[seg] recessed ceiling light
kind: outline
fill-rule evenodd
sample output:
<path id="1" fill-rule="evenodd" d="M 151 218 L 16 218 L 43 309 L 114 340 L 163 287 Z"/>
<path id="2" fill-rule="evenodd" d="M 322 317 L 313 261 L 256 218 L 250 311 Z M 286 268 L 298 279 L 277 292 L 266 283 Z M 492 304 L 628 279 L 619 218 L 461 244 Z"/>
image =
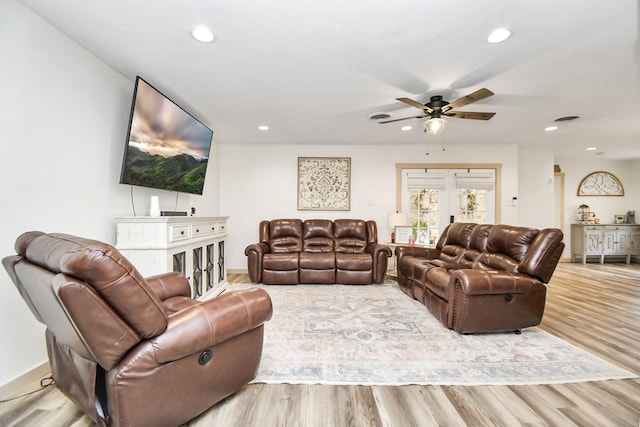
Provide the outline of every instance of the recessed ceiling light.
<path id="1" fill-rule="evenodd" d="M 401 127 L 401 130 L 404 131 L 408 131 L 412 129 L 412 126 L 408 125 Z"/>
<path id="2" fill-rule="evenodd" d="M 554 131 L 558 129 L 558 127 L 556 126 L 550 126 L 543 129 L 546 131 Z"/>
<path id="3" fill-rule="evenodd" d="M 206 43 L 213 42 L 215 39 L 215 37 L 211 30 L 205 26 L 201 25 L 196 27 L 192 31 L 192 36 L 197 40 L 201 42 Z"/>
<path id="4" fill-rule="evenodd" d="M 265 125 L 259 125 L 258 128 L 260 131 L 265 131 L 269 130 L 269 126 Z"/>
<path id="5" fill-rule="evenodd" d="M 511 34 L 510 30 L 509 30 L 505 28 L 499 28 L 495 30 L 488 36 L 487 41 L 490 43 L 499 43 L 504 41 L 509 38 Z"/>
<path id="6" fill-rule="evenodd" d="M 585 149 L 588 151 L 593 151 L 597 150 L 597 147 L 589 147 Z"/>

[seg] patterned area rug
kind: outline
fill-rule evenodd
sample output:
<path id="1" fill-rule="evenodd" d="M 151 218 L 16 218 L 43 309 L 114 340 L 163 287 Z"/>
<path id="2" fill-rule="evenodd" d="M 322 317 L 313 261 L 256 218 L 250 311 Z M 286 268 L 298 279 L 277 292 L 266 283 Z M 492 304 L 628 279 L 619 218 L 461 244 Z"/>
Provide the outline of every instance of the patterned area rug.
<path id="1" fill-rule="evenodd" d="M 504 333 L 461 335 L 444 327 L 421 304 L 405 295 L 396 285 L 378 285 L 362 286 L 326 285 L 270 286 L 258 285 L 270 294 L 274 308 L 273 317 L 265 326 L 265 345 L 256 383 L 325 384 L 392 385 L 418 384 L 447 385 L 512 385 L 565 383 L 637 377 L 632 373 L 619 368 L 557 338 L 537 328 L 529 328 L 520 334 Z M 256 285 L 233 285 L 232 289 Z"/>

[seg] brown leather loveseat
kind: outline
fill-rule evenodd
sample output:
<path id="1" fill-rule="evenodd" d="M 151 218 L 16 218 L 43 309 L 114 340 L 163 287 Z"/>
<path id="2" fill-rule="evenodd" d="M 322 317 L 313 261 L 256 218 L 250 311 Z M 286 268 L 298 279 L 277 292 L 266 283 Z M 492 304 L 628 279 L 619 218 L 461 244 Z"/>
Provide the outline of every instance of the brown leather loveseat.
<path id="1" fill-rule="evenodd" d="M 396 248 L 399 286 L 405 293 L 424 304 L 427 308 L 443 325 L 460 333 L 507 331 L 518 331 L 524 328 L 537 325 L 541 322 L 545 306 L 546 286 L 554 271 L 564 249 L 562 230 L 552 228 L 541 230 L 524 227 L 467 223 L 454 223 L 447 227 L 434 248 L 403 246 Z"/>
<path id="2" fill-rule="evenodd" d="M 393 254 L 388 247 L 377 243 L 377 227 L 375 221 L 366 221 L 358 219 L 337 219 L 333 221 L 324 219 L 275 219 L 262 221 L 259 226 L 259 242 L 248 246 L 245 250 L 245 254 L 248 258 L 248 270 L 251 281 L 255 283 L 274 284 L 361 284 L 382 283 L 386 274 L 388 258 Z"/>
<path id="3" fill-rule="evenodd" d="M 3 264 L 35 317 L 46 326 L 46 342 L 50 365 L 57 388 L 70 398 L 99 426 L 174 426 L 181 425 L 236 391 L 255 378 L 262 355 L 264 324 L 272 315 L 272 302 L 264 290 L 257 288 L 229 292 L 205 301 L 192 300 L 188 280 L 179 273 L 167 273 L 145 278 L 112 246 L 96 241 L 68 235 L 31 232 L 20 235 L 15 244 L 17 254 L 3 259 Z"/>

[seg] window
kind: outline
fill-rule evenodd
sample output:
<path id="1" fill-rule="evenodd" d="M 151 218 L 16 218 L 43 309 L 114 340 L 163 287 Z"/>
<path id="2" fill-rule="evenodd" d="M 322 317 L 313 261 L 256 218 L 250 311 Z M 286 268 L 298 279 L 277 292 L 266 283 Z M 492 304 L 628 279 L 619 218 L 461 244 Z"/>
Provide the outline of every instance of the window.
<path id="1" fill-rule="evenodd" d="M 451 222 L 495 223 L 497 210 L 496 199 L 496 177 L 499 170 L 496 166 L 489 168 L 438 168 L 428 167 L 420 169 L 412 167 L 402 167 L 398 169 L 400 174 L 400 210 L 408 215 L 410 225 L 414 228 L 414 235 L 418 244 L 434 246 L 438 239 L 442 230 Z"/>

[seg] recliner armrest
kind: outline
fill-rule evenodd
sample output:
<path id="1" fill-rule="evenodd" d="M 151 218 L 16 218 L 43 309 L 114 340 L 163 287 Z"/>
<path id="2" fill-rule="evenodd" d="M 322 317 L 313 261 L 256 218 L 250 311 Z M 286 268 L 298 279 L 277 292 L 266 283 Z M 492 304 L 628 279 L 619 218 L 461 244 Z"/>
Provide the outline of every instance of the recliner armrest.
<path id="1" fill-rule="evenodd" d="M 167 273 L 151 276 L 146 278 L 147 283 L 162 302 L 172 297 L 181 296 L 190 297 L 190 289 L 189 282 L 183 274 L 176 272 L 171 272 Z"/>
<path id="2" fill-rule="evenodd" d="M 171 316 L 168 327 L 165 332 L 149 340 L 155 354 L 155 360 L 159 363 L 166 363 L 174 361 L 211 347 L 259 326 L 272 317 L 272 305 L 271 300 L 267 292 L 259 288 L 252 288 L 243 290 L 229 292 L 215 298 L 187 308 Z"/>

